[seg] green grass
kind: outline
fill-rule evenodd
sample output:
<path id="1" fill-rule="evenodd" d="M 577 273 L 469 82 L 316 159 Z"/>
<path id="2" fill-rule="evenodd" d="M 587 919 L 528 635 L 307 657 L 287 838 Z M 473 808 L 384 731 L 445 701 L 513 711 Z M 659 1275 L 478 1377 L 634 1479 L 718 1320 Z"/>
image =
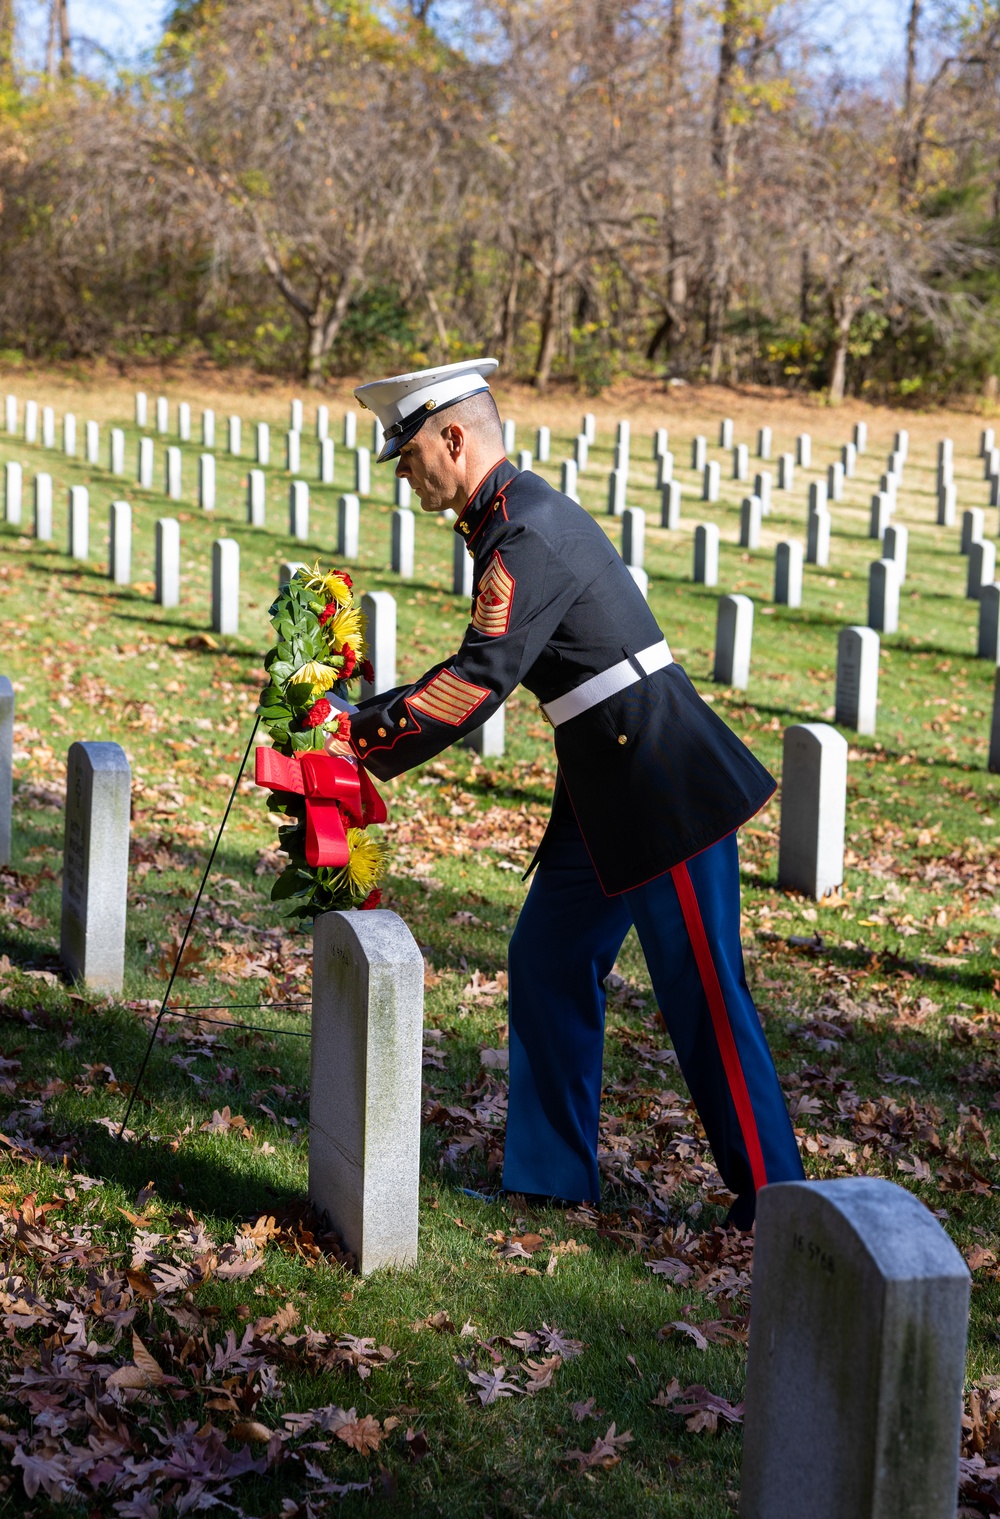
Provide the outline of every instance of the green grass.
<path id="1" fill-rule="evenodd" d="M 15 868 L 1 877 L 0 1007 L 9 1096 L 0 1127 L 23 1141 L 1 1168 L 8 1270 L 53 1305 L 80 1295 L 89 1337 L 110 1346 L 114 1330 L 93 1314 L 94 1275 L 129 1267 L 137 1228 L 121 1210 L 146 1218 L 163 1257 L 192 1260 L 178 1236 L 190 1211 L 221 1249 L 248 1220 L 293 1209 L 306 1194 L 308 1009 L 266 1009 L 257 1003 L 308 1000 L 310 941 L 268 903 L 275 833 L 256 788 L 243 781 L 178 992 L 183 1003 L 251 1003 L 231 1016 L 276 1031 L 260 1034 L 208 1023 L 168 1022 L 132 1120 L 142 1142 L 117 1145 L 98 1119 L 121 1118 L 168 968 L 251 727 L 279 562 L 333 556 L 337 495 L 354 485 L 339 443 L 335 487 L 316 486 L 315 442 L 304 441 L 302 476 L 312 483 L 311 544 L 287 537 L 287 475 L 268 469 L 268 528 L 245 525 L 245 460 L 218 454 L 215 516 L 195 506 L 197 445 L 185 448 L 185 502 L 134 489 L 135 431 L 128 427 L 126 480 L 0 436 L 0 458 L 25 464 L 25 521 L 36 467 L 53 473 L 56 544 L 44 545 L 7 524 L 0 531 L 0 596 L 6 637 L 1 669 L 17 683 Z M 735 1246 L 710 1270 L 724 1204 L 676 1069 L 665 1056 L 641 954 L 629 938 L 609 1006 L 604 1137 L 607 1183 L 600 1216 L 484 1203 L 462 1192 L 495 1183 L 503 1123 L 472 1124 L 443 1111 L 502 1097 L 503 1072 L 481 1069 L 481 1051 L 505 1044 L 504 956 L 555 775 L 550 733 L 524 691 L 508 703 L 508 756 L 485 764 L 459 749 L 389 785 L 391 864 L 386 903 L 404 916 L 427 958 L 427 1053 L 420 1259 L 415 1271 L 354 1279 L 334 1257 L 311 1257 L 293 1220 L 247 1279 L 210 1279 L 155 1303 L 141 1298 L 110 1363 L 129 1362 L 134 1329 L 179 1388 L 141 1396 L 122 1416 L 140 1444 L 166 1415 L 229 1430 L 239 1415 L 213 1407 L 200 1363 L 226 1333 L 293 1303 L 301 1331 L 368 1337 L 396 1354 L 366 1377 L 327 1365 L 302 1342 L 267 1351 L 282 1385 L 259 1393 L 240 1372 L 232 1394 L 269 1429 L 285 1414 L 332 1404 L 399 1423 L 367 1458 L 316 1430 L 289 1444 L 327 1443 L 307 1456 L 334 1483 L 368 1482 L 403 1513 L 723 1516 L 736 1510 L 741 1433 L 693 1431 L 656 1395 L 700 1383 L 736 1404 L 742 1395 L 745 1349 L 739 1339 L 698 1346 L 668 1324 L 742 1318 L 749 1301 Z M 898 516 L 911 530 L 899 634 L 883 639 L 878 737 L 852 739 L 848 803 L 849 868 L 843 893 L 818 905 L 776 890 L 778 798 L 743 832 L 744 934 L 750 978 L 794 1109 L 810 1175 L 881 1174 L 910 1187 L 938 1212 L 963 1251 L 978 1248 L 969 1357 L 969 1383 L 999 1375 L 995 1205 L 998 1085 L 996 903 L 1000 781 L 984 771 L 994 671 L 974 658 L 976 617 L 954 531 L 934 527 L 934 440 L 955 430 L 960 508 L 987 500 L 968 420 L 911 423 L 911 451 Z M 815 467 L 774 498 L 760 553 L 737 548 L 740 484 L 725 480 L 719 505 L 701 505 L 687 464 L 694 421 L 668 421 L 686 504 L 681 532 L 661 531 L 647 429 L 634 426 L 629 502 L 646 508 L 650 602 L 676 656 L 763 762 L 780 775 L 782 729 L 793 721 L 831 721 L 837 629 L 867 619 L 868 503 L 891 439 L 884 419 L 834 515 L 831 569 L 808 567 L 802 611 L 772 606 L 773 543 L 805 534 L 807 486 L 839 452 L 848 423 L 829 412 L 813 427 Z M 75 738 L 118 740 L 134 767 L 134 814 L 125 993 L 113 1004 L 57 980 L 64 752 Z M 459 643 L 468 609 L 449 592 L 452 532 L 418 515 L 415 581 L 402 585 L 388 571 L 392 476 L 373 466 L 374 497 L 364 503 L 356 587 L 398 594 L 400 679 L 412 678 Z M 692 525 L 714 519 L 722 530 L 720 591 L 745 590 L 757 605 L 750 687 L 744 694 L 710 685 L 717 591 L 690 584 Z M 492 1365 L 491 1348 L 523 1386 L 527 1355 L 499 1340 L 546 1323 L 586 1345 L 542 1391 L 480 1407 L 466 1373 Z M 224 531 L 241 543 L 242 633 L 207 647 L 211 540 Z M 323 1484 L 292 1459 L 235 1483 L 230 1500 L 249 1514 L 275 1514 Z M 167 514 L 182 519 L 182 605 L 168 612 L 152 603 L 154 520 Z M 134 504 L 134 585 L 110 586 L 103 540 L 108 502 L 121 496 Z M 64 1201 L 46 1223 L 58 1235 L 88 1231 L 79 1259 L 58 1263 L 24 1224 L 23 1198 Z M 90 485 L 92 561 L 77 565 L 63 555 L 68 485 Z M 605 428 L 581 482 L 584 504 L 603 517 L 613 438 Z M 633 1435 L 614 1466 L 580 1471 L 568 1452 L 589 1449 L 611 1423 Z M 6 1366 L 33 1355 L 67 1318 L 13 1331 Z M 677 1249 L 704 1268 L 677 1285 L 647 1266 Z M 199 1128 L 226 1105 L 253 1127 L 251 1137 Z M 499 1243 L 528 1229 L 543 1241 L 530 1259 L 501 1257 Z M 28 1427 L 28 1410 L 10 1386 L 3 1406 L 8 1432 Z M 8 1472 L 0 1512 L 25 1512 L 20 1471 Z M 554 418 L 552 460 L 570 453 L 570 427 Z M 368 1499 L 351 1493 L 314 1504 L 352 1514 Z M 429 1450 L 419 1462 L 407 1453 L 406 1430 L 425 1431 Z M 443 1310 L 465 1336 L 415 1324 Z M 573 1405 L 591 1399 L 602 1416 L 574 1420 Z M 775 455 L 792 444 L 775 413 Z M 39 1492 L 33 1509 L 62 1508 Z"/>

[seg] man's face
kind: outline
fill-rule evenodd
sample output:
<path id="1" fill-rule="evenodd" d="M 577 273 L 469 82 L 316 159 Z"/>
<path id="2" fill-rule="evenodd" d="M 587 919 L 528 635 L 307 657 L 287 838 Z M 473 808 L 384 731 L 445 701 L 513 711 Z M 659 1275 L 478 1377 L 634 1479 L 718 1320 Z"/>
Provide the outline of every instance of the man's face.
<path id="1" fill-rule="evenodd" d="M 407 479 L 425 512 L 437 513 L 453 505 L 458 496 L 464 506 L 463 484 L 464 478 L 460 466 L 464 440 L 461 428 L 453 424 L 442 429 L 426 423 L 416 435 L 403 446 L 398 457 L 395 472 L 398 477 Z"/>

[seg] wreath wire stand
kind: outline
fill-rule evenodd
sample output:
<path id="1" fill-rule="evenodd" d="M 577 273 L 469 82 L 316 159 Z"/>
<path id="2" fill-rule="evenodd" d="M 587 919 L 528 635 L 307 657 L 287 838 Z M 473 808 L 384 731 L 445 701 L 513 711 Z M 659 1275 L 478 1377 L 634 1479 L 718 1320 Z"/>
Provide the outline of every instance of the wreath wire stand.
<path id="1" fill-rule="evenodd" d="M 169 1013 L 172 1017 L 191 1018 L 195 1021 L 216 1024 L 245 1031 L 304 1038 L 310 1038 L 309 1032 L 268 1028 L 255 1025 L 198 1016 L 202 1011 L 259 1008 L 261 1004 L 185 1004 L 180 1008 L 167 1007 L 205 888 L 211 872 L 221 839 L 261 722 L 258 712 L 231 790 L 230 795 L 199 885 L 183 935 L 177 950 L 164 996 L 154 1023 L 117 1137 L 117 1142 L 122 1142 L 163 1018 Z M 275 1008 L 311 1006 L 310 1001 L 304 1000 L 267 1004 Z"/>

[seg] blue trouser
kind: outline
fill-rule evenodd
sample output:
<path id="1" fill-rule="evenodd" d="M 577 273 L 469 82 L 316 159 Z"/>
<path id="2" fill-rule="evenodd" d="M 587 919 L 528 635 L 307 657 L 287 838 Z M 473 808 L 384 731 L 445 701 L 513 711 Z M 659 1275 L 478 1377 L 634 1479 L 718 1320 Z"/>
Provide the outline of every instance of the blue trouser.
<path id="1" fill-rule="evenodd" d="M 749 1203 L 767 1182 L 802 1179 L 803 1170 L 783 1095 L 746 981 L 740 937 L 740 887 L 736 836 L 731 836 L 645 885 L 613 898 L 604 894 L 575 821 L 566 819 L 549 838 L 509 946 L 509 1103 L 503 1181 L 506 1190 L 597 1202 L 600 1189 L 597 1159 L 606 994 L 603 986 L 631 924 L 635 925 L 661 1013 L 725 1186 Z"/>

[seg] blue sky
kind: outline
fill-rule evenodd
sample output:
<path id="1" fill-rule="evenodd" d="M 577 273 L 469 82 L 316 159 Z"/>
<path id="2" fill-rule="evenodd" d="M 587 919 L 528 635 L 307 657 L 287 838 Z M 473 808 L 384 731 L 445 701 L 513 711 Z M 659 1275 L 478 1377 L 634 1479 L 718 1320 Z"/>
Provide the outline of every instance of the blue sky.
<path id="1" fill-rule="evenodd" d="M 814 26 L 815 37 L 833 47 L 846 73 L 869 78 L 896 64 L 901 55 L 907 0 L 834 0 L 819 11 Z M 167 5 L 166 0 L 69 0 L 70 22 L 74 36 L 90 39 L 118 62 L 133 62 L 156 41 Z M 45 43 L 45 0 L 17 0 L 23 48 L 33 64 L 41 64 Z"/>

